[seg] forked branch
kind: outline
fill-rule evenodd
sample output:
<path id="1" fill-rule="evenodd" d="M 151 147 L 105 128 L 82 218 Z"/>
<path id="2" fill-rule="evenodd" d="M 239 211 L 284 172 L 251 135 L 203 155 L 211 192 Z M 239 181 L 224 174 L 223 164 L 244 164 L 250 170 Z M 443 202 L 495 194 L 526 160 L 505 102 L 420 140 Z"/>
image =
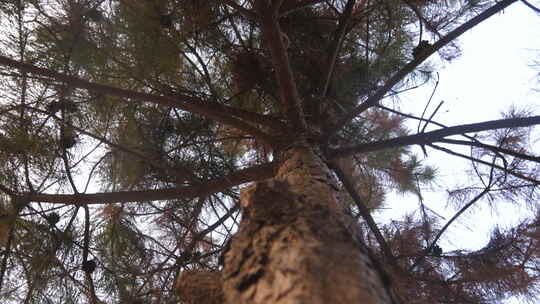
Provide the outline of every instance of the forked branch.
<path id="1" fill-rule="evenodd" d="M 400 81 L 417 67 L 430 56 L 437 51 L 457 38 L 468 30 L 470 29 L 514 3 L 518 0 L 503 0 L 499 2 L 452 31 L 432 45 L 431 47 L 420 54 L 395 74 L 380 88 L 377 91 L 361 104 L 351 111 L 345 114 L 338 120 L 336 124 L 328 128 L 324 133 L 322 137 L 323 141 L 326 141 L 343 127 L 347 123 L 369 108 L 375 105 Z"/>
<path id="2" fill-rule="evenodd" d="M 358 153 L 364 153 L 376 151 L 384 149 L 394 148 L 418 144 L 419 145 L 424 145 L 436 142 L 443 141 L 444 137 L 467 133 L 485 131 L 495 129 L 525 127 L 540 124 L 540 116 L 532 116 L 534 117 L 514 118 L 488 121 L 479 123 L 462 125 L 445 128 L 429 132 L 422 133 L 380 141 L 346 147 L 330 150 L 329 156 L 332 158 L 345 156 Z"/>
<path id="3" fill-rule="evenodd" d="M 279 12 L 275 11 L 273 6 L 269 1 L 261 0 L 257 0 L 255 3 L 260 22 L 261 28 L 266 45 L 270 52 L 280 93 L 281 111 L 288 121 L 293 130 L 301 132 L 307 130 L 307 125 L 303 113 L 299 94 L 290 64 L 285 44 L 278 20 L 279 16 Z"/>

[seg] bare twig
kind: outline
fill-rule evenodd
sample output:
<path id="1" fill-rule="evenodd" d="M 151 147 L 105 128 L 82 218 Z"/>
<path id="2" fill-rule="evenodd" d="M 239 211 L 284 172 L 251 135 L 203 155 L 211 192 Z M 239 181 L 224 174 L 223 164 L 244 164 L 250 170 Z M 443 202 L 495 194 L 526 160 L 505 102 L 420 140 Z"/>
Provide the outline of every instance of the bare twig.
<path id="1" fill-rule="evenodd" d="M 509 6 L 518 0 L 502 0 L 478 15 L 474 17 L 446 35 L 435 43 L 429 49 L 422 53 L 406 65 L 389 79 L 386 83 L 365 101 L 353 110 L 345 114 L 332 126 L 326 129 L 322 137 L 322 142 L 326 141 L 343 127 L 348 122 L 369 108 L 377 104 L 385 95 L 389 91 L 400 81 L 411 72 L 425 60 L 434 53 L 470 29 Z"/>
<path id="2" fill-rule="evenodd" d="M 495 146 L 486 144 L 479 142 L 474 142 L 462 140 L 448 139 L 443 139 L 439 141 L 443 143 L 463 145 L 468 146 L 472 146 L 487 149 L 496 152 L 513 156 L 518 158 L 535 162 L 540 163 L 540 157 L 531 155 L 529 155 L 500 147 Z"/>
<path id="3" fill-rule="evenodd" d="M 425 258 L 428 253 L 432 251 L 437 242 L 442 235 L 457 218 L 477 202 L 490 191 L 494 181 L 493 179 L 494 175 L 494 171 L 495 167 L 493 166 L 495 163 L 496 157 L 493 157 L 492 164 L 489 176 L 489 180 L 483 191 L 481 192 L 459 210 L 439 231 L 430 244 L 424 251 L 422 255 L 416 259 L 412 266 L 409 268 L 409 272 L 413 271 L 416 266 Z"/>
<path id="4" fill-rule="evenodd" d="M 508 174 L 527 181 L 532 183 L 532 185 L 540 185 L 540 181 L 536 180 L 536 179 L 513 171 L 501 166 L 470 156 L 465 155 L 451 150 L 449 149 L 432 144 L 430 144 L 429 147 L 449 154 L 469 160 L 473 162 L 493 167 L 504 172 Z"/>

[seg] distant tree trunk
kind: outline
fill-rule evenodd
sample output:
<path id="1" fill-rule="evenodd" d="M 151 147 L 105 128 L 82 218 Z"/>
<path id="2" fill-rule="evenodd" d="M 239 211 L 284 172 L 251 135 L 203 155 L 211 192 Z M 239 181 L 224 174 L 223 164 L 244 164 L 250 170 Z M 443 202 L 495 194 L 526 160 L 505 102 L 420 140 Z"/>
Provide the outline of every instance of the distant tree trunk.
<path id="1" fill-rule="evenodd" d="M 340 194 L 329 169 L 308 145 L 301 147 L 296 147 L 284 153 L 283 160 L 274 178 L 246 187 L 241 192 L 241 202 L 243 210 L 243 220 L 224 257 L 223 290 L 227 303 L 275 303 L 279 304 L 306 303 L 320 304 L 333 303 L 398 303 L 391 291 L 390 281 L 368 255 L 361 244 L 353 219 L 345 213 L 339 198 Z"/>

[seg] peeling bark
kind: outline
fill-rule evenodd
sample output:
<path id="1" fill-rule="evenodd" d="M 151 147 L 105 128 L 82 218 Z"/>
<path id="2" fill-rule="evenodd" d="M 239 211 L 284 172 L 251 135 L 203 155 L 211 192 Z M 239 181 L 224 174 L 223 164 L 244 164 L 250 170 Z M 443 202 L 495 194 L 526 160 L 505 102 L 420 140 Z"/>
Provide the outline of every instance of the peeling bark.
<path id="1" fill-rule="evenodd" d="M 391 291 L 390 280 L 365 251 L 356 232 L 354 221 L 344 211 L 337 186 L 329 169 L 310 148 L 296 147 L 286 152 L 277 174 L 274 178 L 254 184 L 243 189 L 241 196 L 243 218 L 238 231 L 224 257 L 223 286 L 226 303 L 276 303 L 280 304 L 305 303 L 398 303 Z"/>

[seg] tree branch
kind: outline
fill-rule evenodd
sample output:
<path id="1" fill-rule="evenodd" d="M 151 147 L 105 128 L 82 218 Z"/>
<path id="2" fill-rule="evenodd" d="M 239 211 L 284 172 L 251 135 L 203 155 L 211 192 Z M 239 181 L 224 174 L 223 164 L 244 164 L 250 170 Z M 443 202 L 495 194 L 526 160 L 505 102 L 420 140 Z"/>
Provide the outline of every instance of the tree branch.
<path id="1" fill-rule="evenodd" d="M 424 133 L 422 133 L 375 142 L 330 150 L 329 157 L 332 158 L 341 157 L 357 153 L 366 153 L 386 149 L 412 145 L 416 144 L 423 145 L 435 142 L 440 141 L 447 136 L 457 135 L 465 133 L 485 131 L 495 129 L 508 128 L 525 127 L 540 124 L 540 116 L 532 116 L 534 117 L 504 119 L 488 121 L 479 123 L 462 125 L 446 128 Z"/>
<path id="2" fill-rule="evenodd" d="M 426 248 L 423 254 L 416 259 L 413 264 L 407 271 L 412 272 L 420 262 L 422 262 L 428 253 L 432 251 L 437 242 L 442 235 L 455 220 L 463 213 L 478 201 L 485 195 L 490 191 L 490 187 L 487 187 L 464 206 L 442 227 L 434 238 L 431 242 Z"/>
<path id="3" fill-rule="evenodd" d="M 531 155 L 524 154 L 522 153 L 496 146 L 486 144 L 479 142 L 474 142 L 462 140 L 447 139 L 443 139 L 439 141 L 443 143 L 471 146 L 478 147 L 490 150 L 496 152 L 513 156 L 514 157 L 535 162 L 540 163 L 540 157 Z"/>
<path id="4" fill-rule="evenodd" d="M 307 130 L 307 125 L 302 111 L 300 98 L 289 61 L 288 55 L 284 43 L 278 20 L 278 12 L 273 12 L 273 7 L 269 1 L 263 0 L 256 0 L 256 9 L 260 18 L 261 28 L 265 42 L 271 54 L 272 61 L 280 93 L 281 111 L 288 120 L 291 127 L 296 131 L 302 132 Z"/>
<path id="5" fill-rule="evenodd" d="M 276 163 L 272 162 L 243 169 L 221 178 L 208 181 L 199 185 L 154 190 L 126 191 L 86 194 L 38 194 L 26 193 L 20 196 L 26 200 L 34 202 L 75 205 L 104 204 L 132 202 L 139 202 L 160 200 L 187 199 L 199 196 L 206 196 L 214 193 L 223 191 L 231 187 L 246 183 L 270 178 L 274 176 Z"/>
<path id="6" fill-rule="evenodd" d="M 338 28 L 330 45 L 327 51 L 328 56 L 325 68 L 323 73 L 322 86 L 321 96 L 326 96 L 332 76 L 334 69 L 337 56 L 342 45 L 343 40 L 347 32 L 347 28 L 349 24 L 352 17 L 353 10 L 356 4 L 356 0 L 348 0 L 343 13 L 340 18 Z M 363 2 L 365 5 L 366 1 Z"/>
<path id="7" fill-rule="evenodd" d="M 353 183 L 347 175 L 341 169 L 335 162 L 329 162 L 329 166 L 333 169 L 339 179 L 343 184 L 345 188 L 351 197 L 354 201 L 358 209 L 360 214 L 364 219 L 375 237 L 387 262 L 393 264 L 395 263 L 395 259 L 390 248 L 387 243 L 370 213 L 368 209 L 356 191 Z"/>
<path id="8" fill-rule="evenodd" d="M 176 177 L 178 183 L 188 180 L 192 183 L 199 183 L 199 180 L 193 172 L 194 171 L 183 166 L 172 168 L 152 159 L 150 159 L 143 154 L 115 143 L 101 136 L 94 134 L 76 126 L 69 122 L 55 115 L 39 109 L 27 106 L 24 107 L 28 109 L 44 114 L 49 114 L 50 117 L 75 130 L 81 134 L 85 135 L 105 144 L 110 147 L 118 150 L 122 152 L 135 157 L 145 163 L 152 166 L 166 174 Z M 0 192 L 2 189 L 0 184 L 0 186 Z"/>
<path id="9" fill-rule="evenodd" d="M 533 5 L 529 2 L 525 0 L 521 0 L 524 4 L 535 12 L 539 14 L 540 14 L 540 9 L 537 7 Z"/>
<path id="10" fill-rule="evenodd" d="M 517 178 L 525 180 L 532 183 L 534 185 L 540 185 L 540 181 L 533 178 L 513 171 L 501 166 L 476 158 L 459 153 L 446 148 L 431 144 L 430 143 L 429 147 L 449 154 L 469 160 L 473 162 L 482 164 L 493 167 Z"/>
<path id="11" fill-rule="evenodd" d="M 205 101 L 195 97 L 179 94 L 174 97 L 160 96 L 123 89 L 95 83 L 84 80 L 80 78 L 71 76 L 29 64 L 20 62 L 0 55 L 0 65 L 8 66 L 29 73 L 48 77 L 65 82 L 74 87 L 86 89 L 92 91 L 128 98 L 136 100 L 150 102 L 165 106 L 177 108 L 197 114 L 237 128 L 246 132 L 268 143 L 272 143 L 273 139 L 267 134 L 261 131 L 257 128 L 237 118 L 230 117 L 231 114 L 249 121 L 252 117 L 242 117 L 245 111 L 241 111 L 222 105 L 218 103 Z M 263 123 L 263 120 L 250 121 L 257 124 Z"/>
<path id="12" fill-rule="evenodd" d="M 8 228 L 4 227 L 3 229 L 8 229 L 7 236 L 7 240 L 5 244 L 1 244 L 4 246 L 3 255 L 2 261 L 0 267 L 0 292 L 2 292 L 4 280 L 6 273 L 7 268 L 8 260 L 11 254 L 12 246 L 14 235 L 14 230 L 15 232 L 14 226 L 12 223 Z"/>
<path id="13" fill-rule="evenodd" d="M 427 29 L 433 33 L 435 33 L 438 37 L 442 37 L 442 36 L 438 30 L 427 20 L 425 18 L 422 14 L 422 13 L 414 3 L 413 3 L 409 0 L 403 0 L 403 1 L 415 14 L 419 20 L 420 23 L 425 25 Z"/>
<path id="14" fill-rule="evenodd" d="M 425 60 L 434 53 L 446 45 L 454 40 L 465 32 L 517 1 L 518 0 L 503 0 L 499 2 L 452 31 L 432 45 L 429 49 L 424 51 L 395 74 L 380 88 L 364 102 L 351 111 L 345 114 L 338 120 L 336 124 L 326 129 L 322 137 L 322 141 L 325 142 L 351 120 L 369 108 L 377 104 L 385 95 L 389 91 L 400 81 L 411 72 Z"/>

